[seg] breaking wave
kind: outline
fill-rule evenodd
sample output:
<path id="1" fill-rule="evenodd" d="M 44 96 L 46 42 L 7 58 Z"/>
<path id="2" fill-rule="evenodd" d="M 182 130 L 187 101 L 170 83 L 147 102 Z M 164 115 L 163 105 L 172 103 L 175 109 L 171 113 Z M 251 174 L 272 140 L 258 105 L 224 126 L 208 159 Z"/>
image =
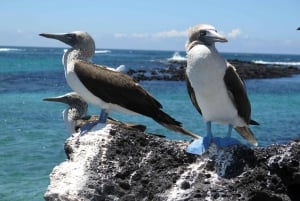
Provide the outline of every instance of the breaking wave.
<path id="1" fill-rule="evenodd" d="M 112 52 L 109 50 L 95 50 L 95 54 L 104 54 Z"/>
<path id="2" fill-rule="evenodd" d="M 104 54 L 112 52 L 109 50 L 95 50 L 95 54 Z M 64 49 L 64 53 L 65 52 L 69 49 Z"/>
<path id="3" fill-rule="evenodd" d="M 24 49 L 14 48 L 0 48 L 0 52 L 4 52 L 15 51 L 24 51 Z"/>
<path id="4" fill-rule="evenodd" d="M 251 61 L 257 64 L 263 64 L 278 65 L 293 66 L 300 66 L 300 62 L 286 62 L 274 61 L 272 62 L 270 61 L 256 60 Z"/>
<path id="5" fill-rule="evenodd" d="M 186 57 L 182 56 L 181 56 L 179 52 L 175 52 L 172 57 L 167 59 L 169 61 L 186 61 L 187 60 Z"/>

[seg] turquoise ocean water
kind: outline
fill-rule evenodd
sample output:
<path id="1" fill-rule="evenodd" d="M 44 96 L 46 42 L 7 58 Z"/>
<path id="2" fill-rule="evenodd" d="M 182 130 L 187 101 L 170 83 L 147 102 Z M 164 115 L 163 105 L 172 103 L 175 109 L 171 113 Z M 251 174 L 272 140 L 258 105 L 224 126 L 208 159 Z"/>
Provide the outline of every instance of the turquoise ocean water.
<path id="1" fill-rule="evenodd" d="M 68 135 L 62 120 L 62 113 L 66 105 L 55 103 L 41 101 L 45 97 L 62 95 L 70 90 L 65 81 L 61 60 L 64 49 L 60 48 L 0 47 L 0 163 L 0 201 L 43 200 L 43 195 L 49 183 L 49 174 L 53 167 L 66 159 L 63 147 L 64 142 Z M 245 80 L 252 107 L 252 118 L 259 122 L 261 126 L 253 126 L 252 129 L 257 137 L 260 146 L 265 146 L 275 143 L 284 143 L 300 137 L 300 76 L 294 76 L 290 78 Z M 200 116 L 190 102 L 184 82 L 162 81 L 144 81 L 140 84 L 151 93 L 162 103 L 165 111 L 183 123 L 185 128 L 203 136 L 205 126 Z M 145 69 L 163 67 L 165 62 L 169 59 L 184 59 L 185 52 L 159 51 L 115 50 L 97 50 L 94 58 L 94 62 L 116 67 L 124 64 L 126 68 Z M 233 53 L 222 53 L 228 59 L 236 59 L 268 64 L 278 64 L 300 66 L 300 55 L 247 54 Z M 167 130 L 149 118 L 138 116 L 132 116 L 113 113 L 113 117 L 123 121 L 146 124 L 148 132 L 163 134 L 172 139 L 190 139 Z M 219 125 L 212 125 L 215 135 L 225 135 L 227 128 Z M 89 110 L 90 115 L 99 113 L 99 109 L 91 106 Z M 239 138 L 243 143 L 247 143 L 234 132 L 233 136 Z"/>

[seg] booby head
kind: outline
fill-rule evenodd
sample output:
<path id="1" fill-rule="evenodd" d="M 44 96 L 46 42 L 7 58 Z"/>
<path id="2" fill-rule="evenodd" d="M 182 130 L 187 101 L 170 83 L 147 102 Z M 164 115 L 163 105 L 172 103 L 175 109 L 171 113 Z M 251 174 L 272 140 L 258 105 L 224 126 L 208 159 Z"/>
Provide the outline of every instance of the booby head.
<path id="1" fill-rule="evenodd" d="M 46 101 L 59 102 L 67 104 L 70 108 L 74 108 L 79 113 L 78 116 L 83 116 L 87 113 L 88 105 L 82 98 L 83 97 L 79 96 L 76 92 L 71 92 L 64 95 L 55 97 L 44 98 L 43 100 Z"/>
<path id="2" fill-rule="evenodd" d="M 88 109 L 88 105 L 77 93 L 73 92 L 60 96 L 56 97 L 43 98 L 44 101 L 48 101 L 59 102 L 67 104 L 70 107 L 63 111 L 63 118 L 66 126 L 70 134 L 76 133 L 77 131 L 76 129 L 77 121 L 86 116 L 87 111 Z"/>
<path id="3" fill-rule="evenodd" d="M 191 45 L 196 43 L 199 44 L 199 43 L 205 45 L 209 46 L 214 45 L 215 42 L 226 42 L 228 41 L 225 37 L 218 33 L 216 29 L 211 25 L 205 24 L 200 24 L 190 28 L 188 31 L 188 40 L 186 44 L 186 47 L 188 50 L 191 49 Z"/>
<path id="4" fill-rule="evenodd" d="M 70 46 L 74 49 L 77 49 L 82 51 L 85 52 L 86 56 L 85 54 L 86 57 L 91 57 L 94 55 L 95 49 L 95 43 L 93 39 L 87 32 L 81 31 L 73 31 L 75 32 L 65 33 L 43 33 L 39 34 L 39 35 L 44 37 L 58 40 Z"/>

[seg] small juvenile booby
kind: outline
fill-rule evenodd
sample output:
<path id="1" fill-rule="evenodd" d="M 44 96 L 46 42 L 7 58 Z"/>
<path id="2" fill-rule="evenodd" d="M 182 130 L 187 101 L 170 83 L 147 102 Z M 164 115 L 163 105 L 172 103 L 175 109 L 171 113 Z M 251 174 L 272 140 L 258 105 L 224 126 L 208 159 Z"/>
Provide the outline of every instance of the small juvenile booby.
<path id="1" fill-rule="evenodd" d="M 141 114 L 151 118 L 165 127 L 172 130 L 196 138 L 200 137 L 186 130 L 181 127 L 181 123 L 162 111 L 162 105 L 151 95 L 130 77 L 122 72 L 111 70 L 107 67 L 94 64 L 90 62 L 95 50 L 95 44 L 93 39 L 87 32 L 79 31 L 74 32 L 61 34 L 56 34 L 42 33 L 40 36 L 59 40 L 71 46 L 71 48 L 64 53 L 63 60 L 65 75 L 68 85 L 83 98 L 86 102 L 91 103 L 102 108 L 99 120 L 97 123 L 105 123 L 109 112 L 112 111 L 123 112 L 131 114 Z"/>
<path id="2" fill-rule="evenodd" d="M 63 118 L 70 135 L 79 131 L 83 129 L 84 131 L 84 127 L 90 124 L 91 123 L 98 121 L 99 117 L 100 116 L 89 116 L 87 115 L 88 105 L 76 92 L 72 92 L 56 97 L 51 97 L 42 99 L 45 101 L 59 102 L 67 104 L 69 107 L 63 111 Z M 143 132 L 146 128 L 144 125 L 134 124 L 123 123 L 112 118 L 108 117 L 107 122 L 110 123 L 117 124 L 124 127 L 128 129 L 132 129 L 139 130 Z"/>
<path id="3" fill-rule="evenodd" d="M 78 94 L 74 92 L 70 92 L 61 96 L 55 97 L 44 98 L 43 100 L 46 101 L 60 102 L 69 105 L 69 108 L 65 109 L 63 112 L 63 119 L 68 130 L 70 135 L 77 132 L 76 125 L 77 125 L 77 121 L 85 117 L 88 109 L 88 105 Z"/>
<path id="4" fill-rule="evenodd" d="M 250 124 L 258 125 L 258 123 L 250 119 L 251 113 L 251 108 L 244 84 L 235 69 L 235 67 L 228 62 L 220 55 L 215 47 L 215 42 L 227 42 L 226 38 L 217 32 L 215 28 L 211 25 L 201 24 L 190 28 L 188 32 L 188 40 L 186 44 L 187 60 L 186 77 L 187 87 L 192 103 L 198 111 L 203 117 L 206 124 L 206 137 L 192 142 L 187 148 L 187 152 L 197 154 L 203 154 L 212 141 L 219 146 L 224 147 L 238 143 L 238 141 L 231 137 L 232 127 L 243 137 L 254 145 L 258 144 L 252 132 L 248 126 Z M 214 138 L 211 129 L 211 122 L 215 122 L 228 125 L 228 130 L 227 137 L 223 138 Z"/>

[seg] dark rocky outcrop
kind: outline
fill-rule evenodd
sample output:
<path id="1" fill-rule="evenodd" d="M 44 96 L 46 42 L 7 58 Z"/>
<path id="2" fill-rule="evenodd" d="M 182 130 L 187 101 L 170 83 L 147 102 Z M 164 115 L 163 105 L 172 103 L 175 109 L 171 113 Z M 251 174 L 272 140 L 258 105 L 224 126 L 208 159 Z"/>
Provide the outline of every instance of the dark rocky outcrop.
<path id="1" fill-rule="evenodd" d="M 295 74 L 300 74 L 300 69 L 296 67 L 292 66 L 272 65 L 263 64 L 259 64 L 252 62 L 248 61 L 232 60 L 228 61 L 235 66 L 238 72 L 242 79 L 252 79 L 271 78 L 288 77 Z M 128 74 L 138 81 L 143 80 L 156 80 L 177 81 L 181 81 L 185 80 L 185 75 L 186 61 L 169 61 L 165 63 L 165 67 L 160 68 L 156 68 L 144 70 L 137 70 L 129 69 L 127 73 Z"/>
<path id="2" fill-rule="evenodd" d="M 247 200 L 254 201 L 258 200 L 269 201 L 289 200 L 293 201 L 300 200 L 300 142 L 296 141 L 283 145 L 272 145 L 268 147 L 251 149 L 243 145 L 238 145 L 222 149 L 216 148 L 213 144 L 205 155 L 201 156 L 192 155 L 185 152 L 188 141 L 173 141 L 145 133 L 140 131 L 128 130 L 115 125 L 108 124 L 105 128 L 82 136 L 75 135 L 70 137 L 65 144 L 65 149 L 69 159 L 54 168 L 50 176 L 50 184 L 45 195 L 46 201 L 72 200 L 111 201 L 116 200 L 125 201 L 149 201 L 167 201 L 183 200 L 187 201 L 210 200 Z"/>

